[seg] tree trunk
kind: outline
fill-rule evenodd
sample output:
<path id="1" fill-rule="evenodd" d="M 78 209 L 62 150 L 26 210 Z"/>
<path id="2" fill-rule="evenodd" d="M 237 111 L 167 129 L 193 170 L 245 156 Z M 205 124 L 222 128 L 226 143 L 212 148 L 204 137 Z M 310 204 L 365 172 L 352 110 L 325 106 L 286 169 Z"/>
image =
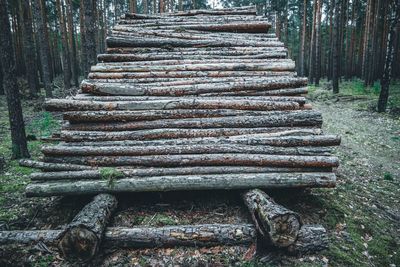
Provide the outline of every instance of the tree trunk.
<path id="1" fill-rule="evenodd" d="M 305 42 L 306 38 L 307 20 L 307 0 L 304 0 L 303 4 L 302 17 L 301 37 L 300 42 L 300 50 L 298 66 L 299 66 L 299 76 L 304 76 L 305 74 L 304 66 L 305 62 L 304 58 L 305 56 Z"/>
<path id="2" fill-rule="evenodd" d="M 333 93 L 336 93 L 335 94 L 339 93 L 339 74 L 340 76 L 339 69 L 339 61 L 341 60 L 340 55 L 340 30 L 341 24 L 340 26 L 341 2 L 342 0 L 336 0 L 335 7 L 334 21 L 335 21 L 334 25 L 333 36 L 333 66 L 332 71 Z"/>
<path id="3" fill-rule="evenodd" d="M 46 96 L 51 99 L 52 95 L 53 88 L 51 80 L 51 68 L 49 63 L 50 61 L 48 48 L 48 38 L 47 28 L 45 25 L 45 19 L 42 14 L 46 15 L 46 10 L 41 4 L 42 0 L 32 0 L 34 15 L 36 19 L 37 30 L 39 51 L 42 70 L 42 82 L 43 80 Z M 44 10 L 41 9 L 44 8 Z"/>
<path id="4" fill-rule="evenodd" d="M 129 0 L 129 11 L 132 13 L 138 13 L 137 8 L 137 1 L 135 0 Z"/>
<path id="5" fill-rule="evenodd" d="M 64 9 L 60 0 L 56 0 L 56 9 L 57 11 L 60 24 L 59 23 L 61 38 L 61 51 L 63 62 L 63 67 L 64 85 L 64 89 L 68 89 L 67 90 L 71 88 L 71 68 L 68 42 L 67 39 L 67 32 L 66 27 L 65 18 L 63 10 Z"/>
<path id="6" fill-rule="evenodd" d="M 70 58 L 71 66 L 72 80 L 76 88 L 79 86 L 79 69 L 77 59 L 77 53 L 75 37 L 75 30 L 73 18 L 72 5 L 72 0 L 66 0 L 67 19 L 68 25 L 68 32 L 69 44 Z"/>
<path id="7" fill-rule="evenodd" d="M 26 195 L 29 197 L 38 197 L 62 195 L 76 195 L 89 194 L 133 192 L 148 192 L 186 190 L 226 190 L 241 189 L 264 188 L 299 188 L 308 187 L 334 187 L 336 179 L 335 174 L 331 173 L 323 173 L 314 172 L 310 173 L 268 173 L 234 174 L 202 175 L 162 176 L 153 177 L 113 179 L 105 180 L 96 180 L 65 182 L 60 181 L 45 183 L 33 183 L 28 185 L 26 189 Z"/>
<path id="8" fill-rule="evenodd" d="M 16 78 L 16 65 L 14 55 L 11 30 L 7 8 L 7 0 L 0 0 L 0 25 L 2 30 L 0 32 L 0 60 L 2 64 L 3 82 L 7 102 L 11 132 L 12 150 L 12 159 L 30 157 L 27 147 L 27 143 L 23 116 L 20 98 L 20 94 Z"/>
<path id="9" fill-rule="evenodd" d="M 1 63 L 0 61 L 0 96 L 5 94 L 4 88 L 3 85 L 3 73 Z"/>
<path id="10" fill-rule="evenodd" d="M 83 0 L 84 12 L 85 37 L 84 39 L 85 43 L 83 44 L 85 47 L 87 66 L 86 73 L 90 72 L 90 67 L 96 64 L 97 58 L 96 53 L 97 55 L 96 42 L 96 17 L 95 19 L 96 0 Z"/>
<path id="11" fill-rule="evenodd" d="M 69 261 L 73 261 L 86 262 L 92 259 L 97 253 L 100 247 L 106 226 L 111 218 L 111 216 L 117 207 L 117 200 L 113 195 L 105 194 L 101 194 L 94 197 L 94 199 L 89 203 L 78 213 L 70 224 L 69 223 L 60 236 L 60 241 L 58 245 L 64 256 Z"/>
<path id="12" fill-rule="evenodd" d="M 24 46 L 25 63 L 27 67 L 26 71 L 28 83 L 30 90 L 30 96 L 34 98 L 37 97 L 39 89 L 38 86 L 39 86 L 37 73 L 38 69 L 37 68 L 35 48 L 35 44 L 33 36 L 32 23 L 31 9 L 30 5 L 29 0 L 22 0 L 23 19 L 24 27 L 23 26 Z"/>
<path id="13" fill-rule="evenodd" d="M 319 83 L 321 75 L 321 22 L 322 4 L 322 0 L 316 0 L 317 2 L 316 13 L 317 11 L 316 18 L 316 23 L 315 28 L 316 26 L 315 33 L 315 64 L 314 66 L 315 70 L 314 75 L 315 73 L 315 85 L 319 87 Z"/>
<path id="14" fill-rule="evenodd" d="M 314 82 L 316 66 L 315 67 L 316 59 L 316 24 L 317 12 L 317 7 L 319 0 L 314 0 L 313 7 L 313 16 L 311 33 L 309 61 L 309 74 L 308 79 L 309 77 L 309 83 L 313 84 Z"/>
<path id="15" fill-rule="evenodd" d="M 80 28 L 81 58 L 81 71 L 84 77 L 87 77 L 88 74 L 91 66 L 88 65 L 87 57 L 87 53 L 86 48 L 87 50 L 86 39 L 85 19 L 85 11 L 84 0 L 80 1 Z"/>
<path id="16" fill-rule="evenodd" d="M 392 69 L 394 65 L 393 56 L 394 58 L 394 49 L 395 33 L 396 25 L 400 19 L 400 0 L 393 0 L 391 5 L 390 26 L 387 41 L 386 54 L 386 58 L 383 76 L 381 80 L 381 90 L 378 102 L 378 112 L 386 112 L 387 103 L 389 95 L 389 89 L 391 78 L 392 73 Z"/>
<path id="17" fill-rule="evenodd" d="M 261 190 L 255 189 L 246 192 L 243 196 L 244 201 L 249 210 L 257 230 L 267 241 L 278 247 L 287 247 L 293 244 L 296 240 L 302 224 L 298 214 L 274 202 L 274 200 Z"/>

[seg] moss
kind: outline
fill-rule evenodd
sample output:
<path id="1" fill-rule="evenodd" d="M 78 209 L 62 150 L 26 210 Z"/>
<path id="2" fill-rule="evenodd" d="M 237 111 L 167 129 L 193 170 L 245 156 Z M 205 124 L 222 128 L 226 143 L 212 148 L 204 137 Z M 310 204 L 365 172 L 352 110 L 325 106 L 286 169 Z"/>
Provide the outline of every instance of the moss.
<path id="1" fill-rule="evenodd" d="M 123 178 L 124 176 L 124 174 L 120 171 L 115 168 L 108 167 L 110 168 L 104 168 L 100 169 L 100 172 L 101 178 L 108 181 L 108 185 L 110 188 L 114 188 L 115 182 L 116 179 Z"/>
<path id="2" fill-rule="evenodd" d="M 393 175 L 389 172 L 385 172 L 384 175 L 384 180 L 389 181 L 393 181 L 394 180 Z"/>

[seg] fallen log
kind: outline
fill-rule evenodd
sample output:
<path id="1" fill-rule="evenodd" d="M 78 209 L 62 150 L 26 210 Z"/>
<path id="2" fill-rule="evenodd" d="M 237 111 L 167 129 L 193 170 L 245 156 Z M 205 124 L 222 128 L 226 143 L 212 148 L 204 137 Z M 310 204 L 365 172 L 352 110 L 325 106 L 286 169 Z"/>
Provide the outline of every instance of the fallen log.
<path id="1" fill-rule="evenodd" d="M 202 129 L 213 128 L 253 128 L 262 127 L 307 126 L 320 126 L 322 123 L 322 118 L 320 112 L 305 110 L 303 111 L 284 112 L 281 114 L 274 114 L 263 116 L 235 116 L 221 117 L 199 118 L 166 119 L 147 121 L 123 122 L 95 123 L 84 123 L 68 124 L 63 126 L 63 130 L 78 131 L 126 131 L 152 129 L 177 128 L 194 129 L 198 128 Z"/>
<path id="2" fill-rule="evenodd" d="M 109 132 L 106 134 L 102 131 L 62 131 L 60 138 L 62 141 L 71 142 L 94 141 L 111 141 L 134 140 L 141 140 L 168 139 L 189 138 L 212 137 L 233 136 L 238 135 L 262 133 L 271 134 L 278 134 L 281 132 L 286 132 L 292 130 L 314 130 L 318 131 L 318 129 L 314 127 L 271 127 L 267 128 L 263 127 L 264 128 L 221 128 L 199 129 L 171 128 L 144 130 L 131 131 Z"/>
<path id="3" fill-rule="evenodd" d="M 329 239 L 328 234 L 326 230 L 323 226 L 319 225 L 303 225 L 300 230 L 295 243 L 294 243 L 287 248 L 288 251 L 293 254 L 302 256 L 308 254 L 314 254 L 321 251 L 328 249 L 329 245 Z"/>
<path id="4" fill-rule="evenodd" d="M 224 190 L 262 188 L 291 188 L 334 187 L 336 179 L 335 174 L 331 173 L 322 173 L 314 172 L 312 173 L 267 173 L 233 174 L 201 175 L 186 175 L 162 176 L 137 178 L 126 178 L 114 180 L 95 180 L 64 182 L 66 181 L 55 181 L 43 183 L 31 183 L 26 188 L 26 196 L 31 197 L 39 197 L 65 195 L 97 194 L 102 193 L 143 192 L 173 191 L 184 190 L 215 190 L 219 189 Z"/>
<path id="5" fill-rule="evenodd" d="M 132 168 L 116 167 L 114 170 L 118 179 L 129 177 L 133 178 L 138 177 L 164 176 L 181 175 L 192 175 L 215 174 L 224 174 L 228 173 L 232 174 L 247 173 L 272 173 L 299 172 L 332 172 L 331 168 L 293 168 L 271 167 L 259 167 L 237 166 L 203 166 L 199 167 L 193 166 L 195 167 L 164 168 Z M 79 171 L 47 172 L 34 173 L 28 176 L 33 181 L 71 180 L 89 180 L 104 179 L 109 169 L 105 168 L 90 168 L 93 170 Z"/>
<path id="6" fill-rule="evenodd" d="M 94 146 L 75 146 L 77 147 L 59 145 L 55 146 L 46 146 L 42 148 L 42 153 L 46 156 L 135 156 L 158 155 L 181 154 L 217 154 L 227 153 L 250 154 L 288 155 L 312 155 L 329 156 L 333 150 L 327 147 L 287 147 L 261 146 L 234 144 L 215 144 L 205 143 L 207 144 L 195 145 L 182 145 L 144 146 L 133 146 L 127 147 L 115 146 L 101 146 L 101 144 Z"/>
<path id="7" fill-rule="evenodd" d="M 229 92 L 211 93 L 199 94 L 202 96 L 300 96 L 304 95 L 308 93 L 308 91 L 307 87 L 304 87 L 300 88 L 293 88 L 285 89 L 269 90 L 263 91 L 257 90 L 253 90 Z"/>
<path id="8" fill-rule="evenodd" d="M 76 171 L 91 170 L 92 168 L 88 166 L 72 164 L 58 164 L 48 163 L 37 161 L 30 160 L 26 159 L 23 159 L 19 161 L 19 165 L 21 166 L 38 169 L 45 171 L 53 172 L 62 171 Z"/>
<path id="9" fill-rule="evenodd" d="M 48 156 L 44 157 L 44 162 L 57 163 L 65 163 L 95 166 L 109 166 L 113 167 L 118 166 L 169 167 L 192 166 L 225 166 L 229 165 L 236 166 L 254 166 L 277 167 L 314 167 L 321 168 L 338 166 L 338 161 L 337 157 L 331 156 L 310 156 L 288 155 L 249 154 L 235 154 L 229 153 L 221 154 L 190 154 L 168 155 L 134 156 L 86 156 L 56 157 Z"/>
<path id="10" fill-rule="evenodd" d="M 235 245 L 255 243 L 256 233 L 255 228 L 250 224 L 202 224 L 200 225 L 183 225 L 159 227 L 135 227 L 131 228 L 115 227 L 109 227 L 105 229 L 102 246 L 106 248 L 143 248 L 162 247 L 191 246 L 196 247 L 200 246 Z M 29 231 L 0 231 L 0 245 L 23 244 L 33 244 L 42 242 L 49 246 L 56 245 L 63 230 L 31 230 Z"/>
<path id="11" fill-rule="evenodd" d="M 237 15 L 256 15 L 256 10 L 254 6 L 250 6 L 252 7 L 240 7 L 232 9 L 229 8 L 223 9 L 208 10 L 206 9 L 202 10 L 202 9 L 186 11 L 182 11 L 171 13 L 165 13 L 161 16 L 145 15 L 142 14 L 126 13 L 124 18 L 135 19 L 145 19 L 152 18 L 150 19 L 156 18 L 163 19 L 165 15 L 165 17 L 175 17 L 184 16 L 186 17 L 202 15 L 214 16 Z"/>
<path id="12" fill-rule="evenodd" d="M 65 259 L 72 261 L 86 262 L 92 259 L 97 253 L 100 247 L 106 226 L 110 219 L 112 214 L 117 207 L 117 200 L 114 196 L 107 194 L 99 194 L 77 214 L 73 220 L 59 236 L 60 241 L 58 245 Z"/>
<path id="13" fill-rule="evenodd" d="M 67 99 L 51 99 L 46 101 L 44 106 L 47 111 L 89 111 L 134 110 L 155 110 L 178 109 L 224 109 L 247 110 L 259 110 L 263 111 L 276 110 L 292 110 L 299 109 L 300 105 L 296 102 L 282 101 L 249 100 L 227 99 L 181 98 L 161 100 L 129 101 L 111 101 L 113 102 L 97 101 L 71 100 Z"/>
<path id="14" fill-rule="evenodd" d="M 180 48 L 172 47 L 149 47 L 145 48 L 125 47 L 119 47 L 107 48 L 106 51 L 109 54 L 128 54 L 147 55 L 151 54 L 155 55 L 160 54 L 158 55 L 179 54 L 204 54 L 212 53 L 216 54 L 227 55 L 223 53 L 229 53 L 233 52 L 245 54 L 260 54 L 265 52 L 278 51 L 282 51 L 287 52 L 287 49 L 284 47 L 244 47 L 240 46 L 236 47 L 232 46 L 230 47 L 184 47 Z"/>
<path id="15" fill-rule="evenodd" d="M 244 193 L 243 198 L 245 203 L 251 214 L 254 223 L 258 232 L 272 244 L 278 247 L 287 247 L 291 245 L 296 241 L 302 224 L 300 220 L 300 216 L 296 213 L 278 204 L 264 192 L 258 189 L 254 189 Z"/>

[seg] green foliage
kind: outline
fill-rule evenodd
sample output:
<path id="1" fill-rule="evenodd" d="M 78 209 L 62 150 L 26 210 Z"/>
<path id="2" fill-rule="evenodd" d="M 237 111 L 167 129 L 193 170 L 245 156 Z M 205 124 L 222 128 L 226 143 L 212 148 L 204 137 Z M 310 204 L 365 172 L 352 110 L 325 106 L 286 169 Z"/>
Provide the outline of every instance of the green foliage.
<path id="1" fill-rule="evenodd" d="M 116 179 L 123 178 L 124 176 L 124 174 L 120 171 L 115 168 L 108 167 L 100 169 L 100 174 L 102 179 L 104 179 L 108 181 L 108 185 L 110 188 L 114 188 L 115 182 Z"/>
<path id="2" fill-rule="evenodd" d="M 394 180 L 393 175 L 389 172 L 385 172 L 384 174 L 384 178 L 383 176 L 384 180 L 390 181 L 393 181 Z"/>
<path id="3" fill-rule="evenodd" d="M 47 137 L 51 135 L 56 129 L 60 128 L 60 124 L 59 121 L 55 120 L 51 113 L 49 112 L 43 112 L 39 113 L 38 117 L 33 120 L 28 124 L 27 129 L 27 135 L 31 135 L 41 137 Z"/>

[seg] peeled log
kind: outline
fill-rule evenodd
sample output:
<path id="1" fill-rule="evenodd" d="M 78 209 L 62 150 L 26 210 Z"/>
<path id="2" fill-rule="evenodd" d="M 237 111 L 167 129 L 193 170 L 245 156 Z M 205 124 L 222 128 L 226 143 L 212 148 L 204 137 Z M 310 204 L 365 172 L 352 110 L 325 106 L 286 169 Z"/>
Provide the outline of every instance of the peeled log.
<path id="1" fill-rule="evenodd" d="M 70 261 L 77 261 L 86 262 L 92 259 L 98 251 L 100 247 L 106 226 L 110 219 L 112 214 L 117 207 L 117 200 L 114 196 L 107 194 L 101 194 L 94 197 L 93 201 L 88 204 L 78 213 L 70 224 L 63 231 L 60 236 L 60 241 L 58 245 L 65 258 Z"/>
<path id="2" fill-rule="evenodd" d="M 110 227 L 105 229 L 102 247 L 113 248 L 145 248 L 160 247 L 191 246 L 195 247 L 202 246 L 237 245 L 254 243 L 256 238 L 256 231 L 253 225 L 249 224 L 202 224 L 200 225 L 182 225 L 159 227 L 135 227 L 131 228 L 115 227 Z M 39 242 L 43 242 L 47 245 L 55 245 L 59 239 L 63 231 L 61 230 L 32 230 L 28 231 L 0 231 L 0 245 L 23 244 L 34 244 Z"/>
<path id="3" fill-rule="evenodd" d="M 155 192 L 168 191 L 191 190 L 228 190 L 241 189 L 264 188 L 298 188 L 321 187 L 335 187 L 336 177 L 334 173 L 322 173 L 314 172 L 312 173 L 260 173 L 238 174 L 197 175 L 184 175 L 162 176 L 136 178 L 126 178 L 109 181 L 107 180 L 96 180 L 65 182 L 67 181 L 54 181 L 43 183 L 31 183 L 26 188 L 26 195 L 29 197 L 38 197 L 68 195 L 96 194 L 103 193 L 142 192 Z"/>
<path id="4" fill-rule="evenodd" d="M 61 131 L 61 140 L 68 142 L 97 141 L 97 142 L 104 141 L 142 140 L 168 139 L 189 138 L 211 137 L 234 136 L 249 134 L 256 134 L 261 133 L 274 135 L 278 135 L 281 133 L 285 133 L 291 130 L 320 131 L 315 127 L 292 127 L 244 128 L 221 128 L 199 129 L 169 128 L 131 131 L 109 132 L 106 133 L 102 131 Z"/>
<path id="5" fill-rule="evenodd" d="M 175 99 L 157 100 L 133 101 L 114 101 L 110 102 L 98 101 L 71 100 L 67 99 L 53 99 L 45 101 L 45 109 L 48 111 L 93 111 L 132 110 L 155 110 L 178 109 L 224 109 L 247 110 L 260 110 L 264 111 L 275 110 L 292 110 L 299 109 L 300 105 L 296 102 L 282 101 L 268 101 L 252 99 L 254 100 L 225 99 L 180 98 Z"/>
<path id="6" fill-rule="evenodd" d="M 134 156 L 91 156 L 55 157 L 47 156 L 44 158 L 45 162 L 58 163 L 68 163 L 95 166 L 110 166 L 112 167 L 119 166 L 174 167 L 187 166 L 253 166 L 276 167 L 315 167 L 319 168 L 334 167 L 338 167 L 338 161 L 337 157 L 329 156 L 309 156 L 287 155 L 246 154 L 237 154 L 228 153 L 224 154 L 190 154 L 168 155 Z"/>
<path id="7" fill-rule="evenodd" d="M 263 191 L 257 189 L 246 192 L 243 196 L 244 201 L 250 212 L 257 229 L 261 234 L 265 238 L 274 245 L 280 247 L 287 247 L 293 244 L 296 240 L 300 230 L 301 224 L 300 218 L 298 214 L 276 203 Z"/>
<path id="8" fill-rule="evenodd" d="M 152 129 L 175 128 L 190 128 L 194 129 L 199 128 L 203 129 L 210 128 L 246 128 L 269 127 L 298 126 L 320 126 L 322 123 L 322 118 L 320 112 L 304 110 L 304 111 L 283 112 L 280 114 L 274 114 L 263 116 L 240 116 L 222 117 L 200 118 L 166 119 L 147 121 L 104 123 L 94 123 L 90 124 L 86 123 L 80 124 L 71 124 L 62 126 L 64 130 L 79 131 L 122 131 L 137 130 Z"/>
<path id="9" fill-rule="evenodd" d="M 287 249 L 290 253 L 297 255 L 315 254 L 316 253 L 328 249 L 329 245 L 329 239 L 328 234 L 325 228 L 321 225 L 303 225 L 300 230 L 297 238 L 296 242 L 289 246 Z"/>

